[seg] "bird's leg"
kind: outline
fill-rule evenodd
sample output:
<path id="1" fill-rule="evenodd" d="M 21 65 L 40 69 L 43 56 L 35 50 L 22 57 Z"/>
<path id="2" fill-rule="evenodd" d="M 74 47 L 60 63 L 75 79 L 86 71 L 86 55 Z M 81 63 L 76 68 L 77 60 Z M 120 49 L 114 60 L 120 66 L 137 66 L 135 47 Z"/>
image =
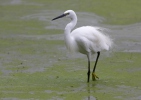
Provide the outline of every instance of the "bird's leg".
<path id="1" fill-rule="evenodd" d="M 97 56 L 93 70 L 92 75 L 92 79 L 93 81 L 97 79 L 95 78 L 99 79 L 99 78 L 95 73 L 96 66 L 100 55 L 100 52 L 97 52 Z"/>
<path id="2" fill-rule="evenodd" d="M 89 82 L 90 76 L 90 61 L 88 59 L 88 74 L 87 72 L 88 78 L 87 82 Z"/>
<path id="3" fill-rule="evenodd" d="M 88 70 L 87 77 L 88 75 L 87 82 L 89 82 L 90 76 L 90 54 L 87 55 L 88 61 Z"/>

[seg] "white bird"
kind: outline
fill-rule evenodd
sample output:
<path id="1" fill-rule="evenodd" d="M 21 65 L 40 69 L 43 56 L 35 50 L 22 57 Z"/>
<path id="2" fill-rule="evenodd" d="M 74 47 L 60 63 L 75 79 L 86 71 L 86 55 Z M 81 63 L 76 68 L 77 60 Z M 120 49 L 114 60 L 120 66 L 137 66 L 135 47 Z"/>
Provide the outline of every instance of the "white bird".
<path id="1" fill-rule="evenodd" d="M 79 52 L 83 54 L 87 55 L 88 61 L 88 71 L 87 76 L 88 74 L 87 82 L 89 82 L 90 76 L 90 59 L 92 54 L 97 53 L 97 57 L 95 62 L 92 74 L 92 80 L 96 80 L 97 76 L 95 73 L 95 71 L 99 56 L 100 56 L 100 51 L 105 50 L 109 50 L 112 46 L 112 39 L 109 38 L 109 36 L 103 33 L 104 28 L 89 26 L 85 26 L 77 28 L 76 29 L 72 31 L 72 30 L 75 26 L 77 22 L 77 18 L 76 13 L 72 10 L 67 10 L 61 15 L 53 19 L 52 20 L 52 21 L 57 19 L 60 18 L 65 17 L 65 16 L 71 19 L 71 22 L 66 25 L 64 32 L 65 38 L 65 42 L 66 46 L 70 51 L 75 52 Z"/>

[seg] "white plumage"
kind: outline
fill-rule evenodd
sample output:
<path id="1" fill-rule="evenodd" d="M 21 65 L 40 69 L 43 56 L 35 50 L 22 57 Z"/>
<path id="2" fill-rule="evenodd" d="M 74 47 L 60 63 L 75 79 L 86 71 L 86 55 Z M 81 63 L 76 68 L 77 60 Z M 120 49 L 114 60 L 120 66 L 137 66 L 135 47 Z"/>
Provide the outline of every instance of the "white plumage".
<path id="1" fill-rule="evenodd" d="M 75 52 L 73 51 L 78 52 L 80 52 L 84 54 L 87 54 L 89 52 L 93 53 L 92 54 L 99 51 L 104 50 L 109 50 L 110 47 L 112 47 L 112 43 L 110 37 L 103 33 L 102 34 L 99 27 L 85 26 L 78 28 L 72 31 L 69 36 L 70 40 L 67 38 L 65 38 L 66 45 L 69 50 Z"/>
<path id="2" fill-rule="evenodd" d="M 98 78 L 95 74 L 95 70 L 100 53 L 100 51 L 104 50 L 108 50 L 112 47 L 112 43 L 113 43 L 111 39 L 110 40 L 109 36 L 104 33 L 105 28 L 96 27 L 90 26 L 84 26 L 76 29 L 72 31 L 72 30 L 75 26 L 77 22 L 77 17 L 74 11 L 72 10 L 68 10 L 64 12 L 65 13 L 53 19 L 54 20 L 59 19 L 57 18 L 61 18 L 65 16 L 71 19 L 71 22 L 66 25 L 64 33 L 65 35 L 65 42 L 66 46 L 70 51 L 75 52 L 79 52 L 83 54 L 86 54 L 88 58 L 88 81 L 89 83 L 90 71 L 90 58 L 91 54 L 98 53 L 98 54 L 94 67 L 92 75 L 93 80 L 96 80 L 94 79 Z"/>

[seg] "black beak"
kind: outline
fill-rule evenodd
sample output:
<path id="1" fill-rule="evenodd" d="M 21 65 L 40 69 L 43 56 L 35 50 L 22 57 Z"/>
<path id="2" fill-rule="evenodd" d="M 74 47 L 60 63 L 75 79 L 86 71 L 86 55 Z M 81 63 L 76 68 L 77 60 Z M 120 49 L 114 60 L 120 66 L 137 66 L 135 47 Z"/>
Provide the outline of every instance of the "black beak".
<path id="1" fill-rule="evenodd" d="M 53 19 L 52 20 L 52 21 L 60 18 L 64 17 L 70 13 L 65 13 L 67 14 L 63 14 Z"/>

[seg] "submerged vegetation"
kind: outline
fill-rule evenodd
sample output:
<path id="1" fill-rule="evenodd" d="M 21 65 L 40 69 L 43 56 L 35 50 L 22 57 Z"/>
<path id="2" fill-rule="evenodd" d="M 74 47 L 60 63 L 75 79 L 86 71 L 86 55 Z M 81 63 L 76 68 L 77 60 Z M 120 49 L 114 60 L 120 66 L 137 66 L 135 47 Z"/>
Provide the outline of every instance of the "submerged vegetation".
<path id="1" fill-rule="evenodd" d="M 0 99 L 8 100 L 11 99 L 29 99 L 52 100 L 56 99 L 63 100 L 71 100 L 75 99 L 80 100 L 92 100 L 96 99 L 101 100 L 136 100 L 140 99 L 141 87 L 141 78 L 140 80 L 141 72 L 140 63 L 141 53 L 136 51 L 141 51 L 139 47 L 141 42 L 140 37 L 140 33 L 136 32 L 137 38 L 134 34 L 128 33 L 127 29 L 134 28 L 131 26 L 126 29 L 123 26 L 119 27 L 111 34 L 115 39 L 116 48 L 114 48 L 109 52 L 102 52 L 100 59 L 97 66 L 96 73 L 100 79 L 93 82 L 91 78 L 89 85 L 87 82 L 87 60 L 85 56 L 79 55 L 73 55 L 66 50 L 63 40 L 63 29 L 67 22 L 60 20 L 62 22 L 51 22 L 51 19 L 55 17 L 59 14 L 68 9 L 72 9 L 79 13 L 82 12 L 86 12 L 90 14 L 96 13 L 95 14 L 105 18 L 104 23 L 106 27 L 107 23 L 109 27 L 114 25 L 125 25 L 137 23 L 140 23 L 141 19 L 141 15 L 139 14 L 141 11 L 141 1 L 137 0 L 84 0 L 80 1 L 72 0 L 57 0 L 59 1 L 53 0 L 0 0 L 1 13 L 0 18 L 0 75 L 1 79 L 0 84 Z M 91 69 L 92 69 L 94 62 L 92 59 Z M 132 49 L 137 49 L 132 52 L 129 47 Z M 84 20 L 86 19 L 79 18 L 78 19 Z M 124 34 L 119 33 L 123 31 Z M 82 24 L 86 24 L 83 21 Z M 138 24 L 137 27 L 141 26 Z"/>

